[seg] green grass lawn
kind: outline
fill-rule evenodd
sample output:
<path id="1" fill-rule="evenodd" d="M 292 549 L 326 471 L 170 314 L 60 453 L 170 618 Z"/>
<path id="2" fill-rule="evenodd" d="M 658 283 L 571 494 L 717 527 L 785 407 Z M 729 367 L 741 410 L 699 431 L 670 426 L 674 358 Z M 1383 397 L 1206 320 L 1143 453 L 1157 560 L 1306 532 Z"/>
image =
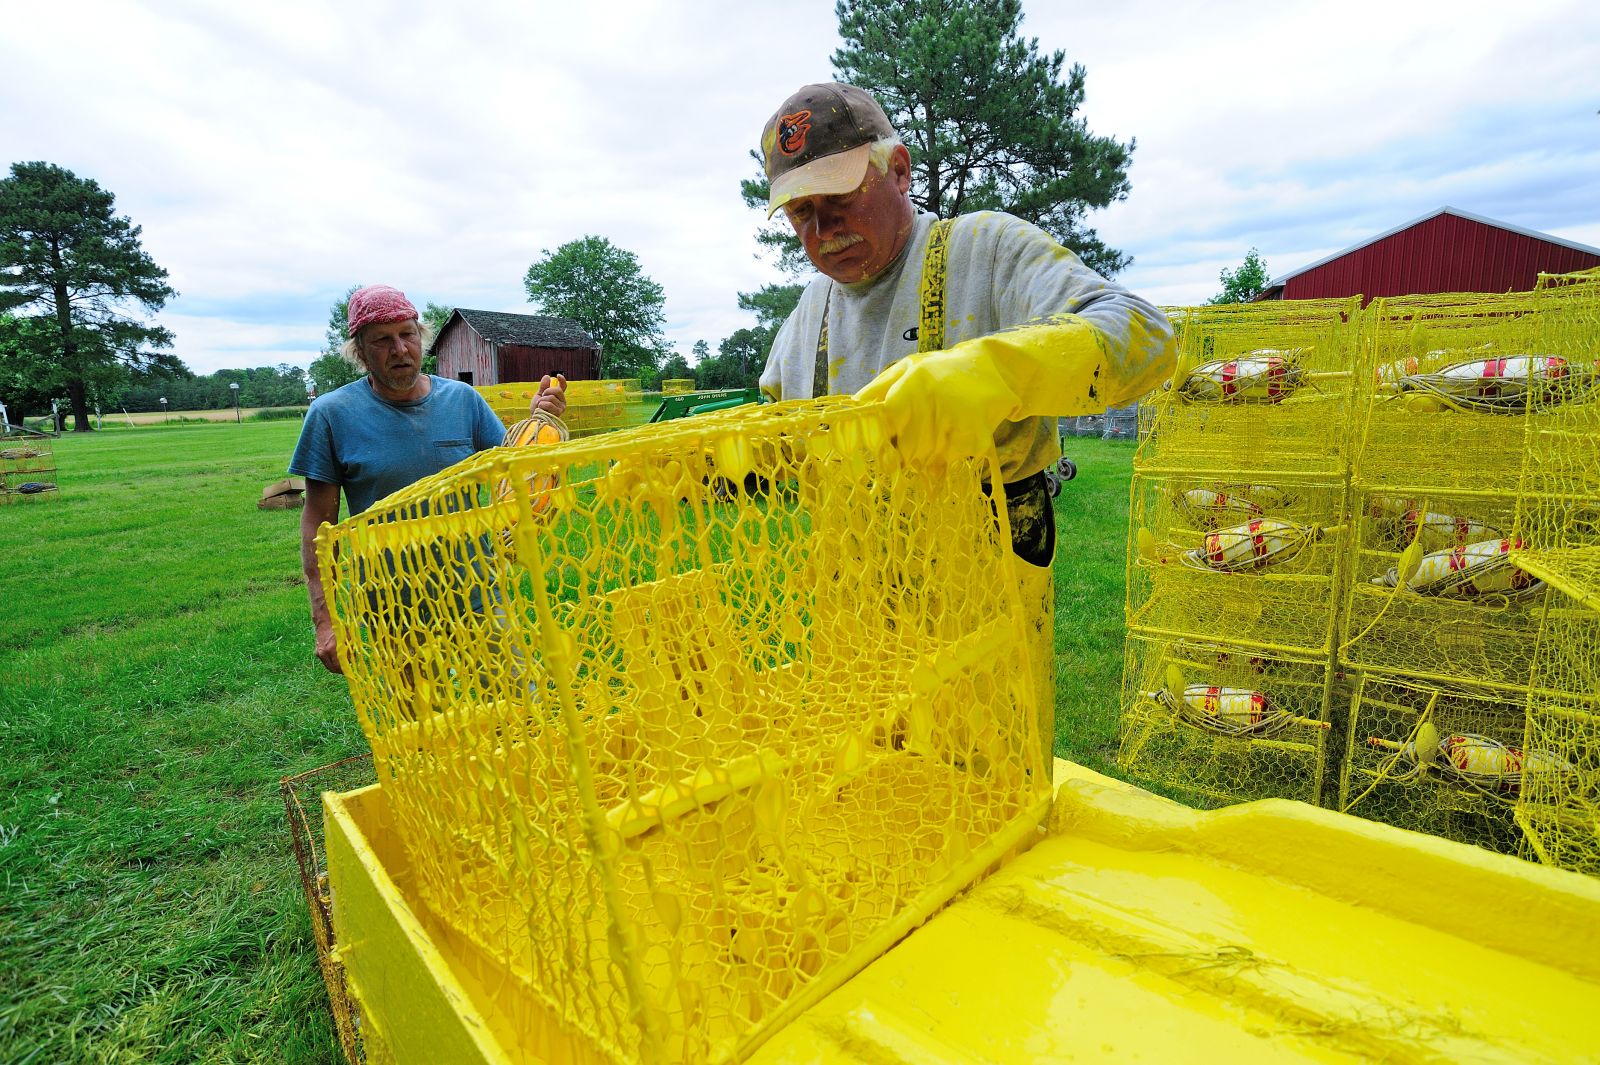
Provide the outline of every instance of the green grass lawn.
<path id="1" fill-rule="evenodd" d="M 0 1060 L 7 1063 L 272 1061 L 335 1064 L 339 1059 L 277 787 L 278 779 L 365 749 L 343 681 L 316 665 L 298 558 L 298 511 L 257 511 L 260 488 L 281 477 L 300 425 L 291 420 L 108 430 L 56 442 L 60 496 L 0 507 L 0 1009 Z M 1081 472 L 1057 500 L 1058 752 L 1102 770 L 1112 758 L 1121 656 L 1122 570 L 1132 444 L 1070 441 Z"/>

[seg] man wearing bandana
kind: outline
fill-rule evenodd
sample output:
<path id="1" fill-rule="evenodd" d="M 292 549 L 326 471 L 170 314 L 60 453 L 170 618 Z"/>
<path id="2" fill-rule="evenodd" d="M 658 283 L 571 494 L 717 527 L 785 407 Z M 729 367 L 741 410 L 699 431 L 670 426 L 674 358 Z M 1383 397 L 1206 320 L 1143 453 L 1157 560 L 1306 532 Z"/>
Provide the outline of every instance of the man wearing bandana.
<path id="1" fill-rule="evenodd" d="M 305 505 L 301 521 L 301 554 L 314 624 L 316 657 L 332 672 L 342 672 L 337 656 L 336 641 L 318 569 L 314 543 L 319 525 L 339 521 L 341 490 L 351 515 L 365 511 L 380 499 L 478 452 L 501 444 L 506 430 L 486 401 L 471 386 L 421 372 L 422 356 L 430 337 L 414 306 L 398 288 L 373 284 L 357 290 L 349 299 L 344 357 L 366 372 L 366 376 L 317 398 L 309 408 L 289 471 L 306 479 Z M 545 377 L 531 407 L 558 417 L 565 409 L 564 382 Z"/>

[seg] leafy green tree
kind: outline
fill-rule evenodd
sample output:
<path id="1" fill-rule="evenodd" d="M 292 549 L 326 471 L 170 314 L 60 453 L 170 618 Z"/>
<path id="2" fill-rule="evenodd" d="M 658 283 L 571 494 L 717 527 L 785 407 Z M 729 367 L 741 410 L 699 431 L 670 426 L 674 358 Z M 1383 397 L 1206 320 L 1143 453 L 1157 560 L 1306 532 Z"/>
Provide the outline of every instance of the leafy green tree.
<path id="1" fill-rule="evenodd" d="M 873 92 L 912 153 L 912 200 L 943 218 L 983 209 L 1002 210 L 1038 224 L 1107 277 L 1130 265 L 1131 257 L 1105 245 L 1084 221 L 1086 212 L 1125 198 L 1131 186 L 1126 173 L 1135 144 L 1092 134 L 1078 112 L 1084 102 L 1086 71 L 1080 63 L 1065 67 L 1065 52 L 1040 53 L 1037 39 L 1021 37 L 1022 0 L 839 0 L 835 8 L 843 45 L 831 58 L 839 79 Z"/>
<path id="2" fill-rule="evenodd" d="M 688 362 L 682 354 L 674 350 L 661 367 L 660 374 L 661 380 L 673 380 L 692 379 L 694 375 Z M 697 341 L 696 344 L 703 344 L 703 341 Z"/>
<path id="3" fill-rule="evenodd" d="M 318 395 L 323 395 L 343 385 L 360 379 L 362 375 L 360 369 L 352 365 L 340 355 L 324 352 L 309 365 L 308 376 Z"/>
<path id="4" fill-rule="evenodd" d="M 718 357 L 712 361 L 704 385 L 709 388 L 752 388 L 756 386 L 766 361 L 766 353 L 771 343 L 771 334 L 766 328 L 759 327 L 739 329 L 720 343 Z"/>
<path id="5" fill-rule="evenodd" d="M 348 309 L 349 299 L 362 285 L 352 285 L 330 309 L 328 322 L 325 332 L 325 345 L 322 354 L 339 356 L 347 338 L 348 328 Z"/>
<path id="6" fill-rule="evenodd" d="M 770 184 L 766 177 L 762 155 L 757 149 L 749 152 L 756 165 L 756 177 L 742 180 L 740 187 L 741 195 L 747 207 L 760 211 L 763 218 L 756 235 L 757 242 L 763 250 L 772 254 L 779 269 L 787 276 L 793 278 L 804 277 L 814 272 L 814 267 L 807 257 L 801 243 L 781 212 L 772 219 L 766 219 L 770 188 Z"/>
<path id="7" fill-rule="evenodd" d="M 1132 263 L 1131 256 L 1105 245 L 1084 221 L 1087 211 L 1126 198 L 1131 187 L 1126 173 L 1136 143 L 1090 134 L 1086 120 L 1077 114 L 1085 95 L 1086 71 L 1079 63 L 1065 69 L 1065 52 L 1039 54 L 1037 39 L 1020 37 L 1021 0 L 842 0 L 835 7 L 844 46 L 831 57 L 836 78 L 874 93 L 912 154 L 912 201 L 943 218 L 985 209 L 1006 211 L 1040 225 L 1106 277 L 1113 276 Z M 802 277 L 812 269 L 791 229 L 780 219 L 762 224 L 756 239 L 789 277 Z M 745 204 L 765 213 L 769 188 L 758 151 L 752 151 L 758 176 L 740 182 Z"/>
<path id="8" fill-rule="evenodd" d="M 590 235 L 565 244 L 553 251 L 545 248 L 526 274 L 525 285 L 530 299 L 545 314 L 570 318 L 582 326 L 601 346 L 601 378 L 653 377 L 665 353 L 663 288 L 643 273 L 635 255 L 604 238 Z"/>
<path id="9" fill-rule="evenodd" d="M 433 335 L 436 339 L 455 308 L 438 304 L 430 301 L 426 304 L 422 314 L 422 319 Z M 425 353 L 422 363 L 423 373 L 433 374 L 437 373 L 437 357 L 431 350 Z"/>
<path id="10" fill-rule="evenodd" d="M 438 304 L 430 301 L 426 303 L 421 316 L 422 320 L 429 328 L 436 337 L 453 312 L 453 307 Z"/>
<path id="11" fill-rule="evenodd" d="M 781 285 L 767 284 L 755 293 L 738 293 L 738 306 L 755 314 L 760 325 L 776 331 L 794 310 L 804 290 L 804 285 L 795 283 Z"/>
<path id="12" fill-rule="evenodd" d="M 323 352 L 310 364 L 309 377 L 318 395 L 323 395 L 364 375 L 360 369 L 344 359 L 341 351 L 347 337 L 349 298 L 362 286 L 353 284 L 330 309 Z"/>
<path id="13" fill-rule="evenodd" d="M 22 334 L 37 364 L 47 364 L 69 400 L 76 431 L 90 431 L 89 398 L 91 388 L 111 386 L 122 380 L 119 365 L 138 366 L 150 360 L 150 348 L 171 347 L 172 333 L 132 316 L 130 307 L 152 314 L 176 293 L 167 283 L 167 274 L 141 249 L 141 230 L 126 217 L 113 215 L 115 197 L 96 183 L 51 163 L 12 163 L 10 176 L 0 181 L 0 310 L 11 310 L 36 324 Z"/>
<path id="14" fill-rule="evenodd" d="M 48 349 L 48 339 L 44 323 L 32 318 L 19 318 L 9 314 L 0 314 L 0 399 L 5 402 L 10 421 L 21 424 L 24 414 L 39 416 L 49 413 L 51 400 L 61 394 L 59 367 L 41 354 Z"/>
<path id="15" fill-rule="evenodd" d="M 1223 269 L 1218 276 L 1223 290 L 1208 300 L 1208 304 L 1226 304 L 1251 302 L 1265 290 L 1270 280 L 1267 265 L 1256 248 L 1251 248 L 1238 270 Z"/>
<path id="16" fill-rule="evenodd" d="M 736 331 L 719 346 L 720 353 L 714 366 L 707 371 L 718 382 L 705 387 L 755 387 L 768 358 L 774 340 L 783 323 L 793 311 L 804 289 L 802 284 L 768 284 L 754 293 L 738 293 L 738 306 L 755 314 L 758 325 Z"/>

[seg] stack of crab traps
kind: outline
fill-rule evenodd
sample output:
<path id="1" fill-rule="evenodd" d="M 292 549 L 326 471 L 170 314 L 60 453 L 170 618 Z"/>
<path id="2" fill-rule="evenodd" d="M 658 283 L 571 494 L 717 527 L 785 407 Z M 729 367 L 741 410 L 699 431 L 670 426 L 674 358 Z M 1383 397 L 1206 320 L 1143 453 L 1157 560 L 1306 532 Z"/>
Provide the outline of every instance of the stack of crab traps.
<path id="1" fill-rule="evenodd" d="M 1176 313 L 1179 353 L 1173 379 L 1144 407 L 1132 491 L 1126 610 L 1129 624 L 1119 762 L 1134 775 L 1166 785 L 1205 805 L 1274 796 L 1320 802 L 1329 760 L 1334 643 L 1350 526 L 1347 516 L 1348 433 L 1363 357 L 1358 331 L 1358 299 L 1196 307 Z"/>
<path id="2" fill-rule="evenodd" d="M 1560 587 L 1515 562 L 1517 552 L 1552 539 L 1522 516 L 1525 493 L 1548 497 L 1551 490 L 1523 476 L 1538 441 L 1565 437 L 1561 427 L 1592 407 L 1593 335 L 1561 325 L 1571 310 L 1543 291 L 1406 297 L 1380 301 L 1366 311 L 1375 371 L 1363 384 L 1362 423 L 1352 468 L 1355 533 L 1339 650 L 1340 663 L 1356 681 L 1339 795 L 1340 809 L 1508 852 L 1521 847 L 1514 815 L 1525 777 L 1566 762 L 1545 744 L 1524 742 L 1536 651 L 1549 640 L 1550 620 L 1571 615 L 1573 603 Z M 1566 509 L 1578 505 L 1567 485 L 1560 487 Z"/>
<path id="3" fill-rule="evenodd" d="M 1119 759 L 1128 771 L 1215 804 L 1269 795 L 1322 802 L 1346 812 L 1600 874 L 1600 272 L 1542 278 L 1531 292 L 1413 296 L 1342 305 L 1319 301 L 1179 310 L 1180 356 L 1173 380 L 1144 410 L 1133 490 L 1127 601 L 1129 632 Z"/>

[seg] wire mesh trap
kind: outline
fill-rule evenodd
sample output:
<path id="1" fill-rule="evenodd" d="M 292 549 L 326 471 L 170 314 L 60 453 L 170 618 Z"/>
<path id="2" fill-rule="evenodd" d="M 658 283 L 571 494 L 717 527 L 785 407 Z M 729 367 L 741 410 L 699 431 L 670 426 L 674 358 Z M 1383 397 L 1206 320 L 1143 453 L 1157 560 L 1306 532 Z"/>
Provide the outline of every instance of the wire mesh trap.
<path id="1" fill-rule="evenodd" d="M 1358 333 L 1359 299 L 1291 301 L 1186 308 L 1173 316 L 1179 350 L 1176 368 L 1166 387 L 1141 406 L 1141 442 L 1135 465 L 1140 469 L 1167 472 L 1230 471 L 1262 477 L 1274 474 L 1339 476 L 1347 463 L 1352 404 L 1365 363 Z"/>
<path id="2" fill-rule="evenodd" d="M 1127 646 L 1118 763 L 1133 774 L 1188 794 L 1202 806 L 1270 797 L 1296 798 L 1314 803 L 1319 800 L 1331 731 L 1328 713 L 1332 676 L 1325 663 L 1295 659 L 1233 644 L 1201 639 L 1154 640 L 1131 638 Z"/>
<path id="3" fill-rule="evenodd" d="M 337 1036 L 348 1061 L 354 1065 L 364 1060 L 359 1034 L 360 1023 L 353 999 L 348 995 L 343 968 L 334 952 L 334 939 L 324 837 L 322 795 L 327 792 L 347 792 L 373 783 L 376 778 L 372 755 L 363 753 L 280 780 L 279 788 L 284 804 L 299 876 L 307 901 L 320 970 L 328 995 Z"/>
<path id="4" fill-rule="evenodd" d="M 1008 535 L 985 490 L 993 461 L 964 463 L 936 474 L 906 470 L 888 443 L 879 408 L 839 398 L 740 409 L 548 447 L 487 451 L 323 532 L 317 544 L 345 671 L 424 904 L 517 987 L 524 1019 L 612 1061 L 735 1059 L 888 946 L 1033 831 L 1049 799 Z"/>
<path id="5" fill-rule="evenodd" d="M 1522 749 L 1524 708 L 1518 695 L 1469 686 L 1376 675 L 1363 678 L 1353 700 L 1348 751 L 1340 782 L 1340 809 L 1373 819 L 1514 854 L 1519 842 L 1512 812 L 1525 770 L 1540 771 L 1556 764 L 1547 751 Z"/>
<path id="6" fill-rule="evenodd" d="M 52 442 L 49 437 L 20 430 L 0 436 L 0 505 L 50 499 L 59 497 L 58 477 Z"/>

